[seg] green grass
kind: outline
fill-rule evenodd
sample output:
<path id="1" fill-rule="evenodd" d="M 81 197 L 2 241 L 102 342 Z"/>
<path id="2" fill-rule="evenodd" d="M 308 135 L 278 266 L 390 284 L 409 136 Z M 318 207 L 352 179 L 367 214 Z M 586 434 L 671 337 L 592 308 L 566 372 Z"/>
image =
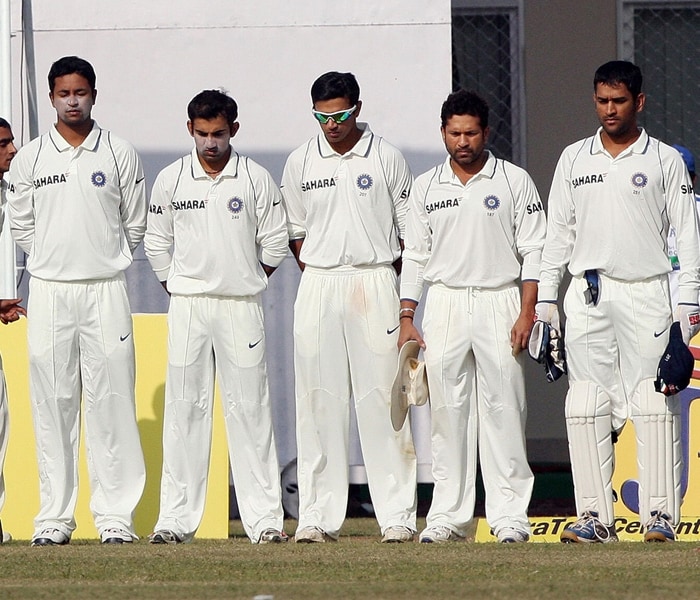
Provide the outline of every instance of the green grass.
<path id="1" fill-rule="evenodd" d="M 377 525 L 372 519 L 347 519 L 339 543 L 303 545 L 252 546 L 243 536 L 239 522 L 232 525 L 233 538 L 225 541 L 197 540 L 190 545 L 154 546 L 144 541 L 122 547 L 101 546 L 95 541 L 74 541 L 66 547 L 32 548 L 25 542 L 12 542 L 0 547 L 0 599 L 97 598 L 238 598 L 251 599 L 258 595 L 273 595 L 275 600 L 291 599 L 312 600 L 320 599 L 499 598 L 535 599 L 552 598 L 598 598 L 602 599 L 671 597 L 675 599 L 700 597 L 700 543 L 655 544 L 629 543 L 582 546 L 555 544 L 510 545 L 463 543 L 432 545 L 414 543 L 390 545 L 380 544 Z M 295 523 L 289 522 L 286 527 L 293 532 Z"/>

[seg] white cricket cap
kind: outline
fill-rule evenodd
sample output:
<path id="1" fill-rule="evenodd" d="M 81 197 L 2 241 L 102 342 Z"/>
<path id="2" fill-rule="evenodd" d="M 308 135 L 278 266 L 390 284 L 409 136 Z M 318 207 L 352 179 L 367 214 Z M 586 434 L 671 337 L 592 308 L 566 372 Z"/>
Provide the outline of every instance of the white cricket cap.
<path id="1" fill-rule="evenodd" d="M 428 400 L 429 394 L 427 376 L 424 362 L 417 360 L 420 349 L 418 342 L 414 340 L 409 340 L 401 348 L 399 353 L 397 370 L 391 390 L 391 418 L 394 431 L 401 431 L 408 412 L 409 406 L 413 405 L 418 406 L 424 405 Z"/>

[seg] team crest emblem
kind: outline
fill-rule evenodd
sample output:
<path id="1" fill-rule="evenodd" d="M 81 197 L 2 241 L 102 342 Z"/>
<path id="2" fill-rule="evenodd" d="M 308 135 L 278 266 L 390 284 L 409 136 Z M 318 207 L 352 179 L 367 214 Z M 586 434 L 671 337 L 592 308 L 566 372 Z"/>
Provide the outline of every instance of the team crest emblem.
<path id="1" fill-rule="evenodd" d="M 228 201 L 227 206 L 228 210 L 234 214 L 237 214 L 241 212 L 244 206 L 243 200 L 237 197 L 233 197 Z"/>
<path id="2" fill-rule="evenodd" d="M 648 178 L 643 172 L 638 172 L 632 175 L 631 182 L 633 186 L 638 188 L 642 188 L 646 186 L 648 182 Z"/>
<path id="3" fill-rule="evenodd" d="M 373 178 L 368 174 L 360 174 L 357 179 L 357 185 L 361 190 L 365 191 L 371 188 L 373 184 Z"/>
<path id="4" fill-rule="evenodd" d="M 500 206 L 500 201 L 498 197 L 494 195 L 490 195 L 485 197 L 483 202 L 486 209 L 490 211 L 496 211 Z"/>
<path id="5" fill-rule="evenodd" d="M 95 171 L 91 176 L 91 181 L 94 186 L 99 188 L 104 187 L 107 181 L 106 175 L 101 171 Z"/>

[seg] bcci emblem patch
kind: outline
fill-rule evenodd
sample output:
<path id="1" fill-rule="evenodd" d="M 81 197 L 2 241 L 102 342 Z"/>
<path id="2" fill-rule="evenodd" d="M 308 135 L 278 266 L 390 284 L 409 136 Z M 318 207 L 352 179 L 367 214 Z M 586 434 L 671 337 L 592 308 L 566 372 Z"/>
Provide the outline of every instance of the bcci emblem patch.
<path id="1" fill-rule="evenodd" d="M 638 172 L 633 174 L 631 178 L 631 182 L 634 187 L 638 188 L 642 188 L 646 186 L 648 182 L 648 177 L 644 173 Z"/>
<path id="2" fill-rule="evenodd" d="M 106 175 L 101 171 L 95 171 L 91 176 L 91 181 L 94 186 L 100 188 L 104 187 L 107 181 Z"/>
<path id="3" fill-rule="evenodd" d="M 362 174 L 358 176 L 356 183 L 359 189 L 365 191 L 371 188 L 373 184 L 373 178 L 368 174 Z"/>
<path id="4" fill-rule="evenodd" d="M 490 211 L 496 211 L 500 206 L 500 201 L 498 197 L 494 195 L 490 195 L 485 198 L 483 203 L 486 209 Z"/>
<path id="5" fill-rule="evenodd" d="M 243 200 L 237 197 L 233 197 L 228 201 L 227 206 L 228 210 L 234 214 L 237 214 L 241 212 L 244 206 Z"/>

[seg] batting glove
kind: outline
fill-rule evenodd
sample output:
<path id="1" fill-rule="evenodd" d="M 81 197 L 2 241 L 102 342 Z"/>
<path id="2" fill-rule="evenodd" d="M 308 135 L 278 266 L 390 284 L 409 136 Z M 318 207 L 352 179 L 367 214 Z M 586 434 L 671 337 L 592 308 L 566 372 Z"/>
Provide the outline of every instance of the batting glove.
<path id="1" fill-rule="evenodd" d="M 687 346 L 692 338 L 700 331 L 700 306 L 696 304 L 679 303 L 674 314 L 674 321 L 678 321 L 680 324 L 683 341 Z"/>

